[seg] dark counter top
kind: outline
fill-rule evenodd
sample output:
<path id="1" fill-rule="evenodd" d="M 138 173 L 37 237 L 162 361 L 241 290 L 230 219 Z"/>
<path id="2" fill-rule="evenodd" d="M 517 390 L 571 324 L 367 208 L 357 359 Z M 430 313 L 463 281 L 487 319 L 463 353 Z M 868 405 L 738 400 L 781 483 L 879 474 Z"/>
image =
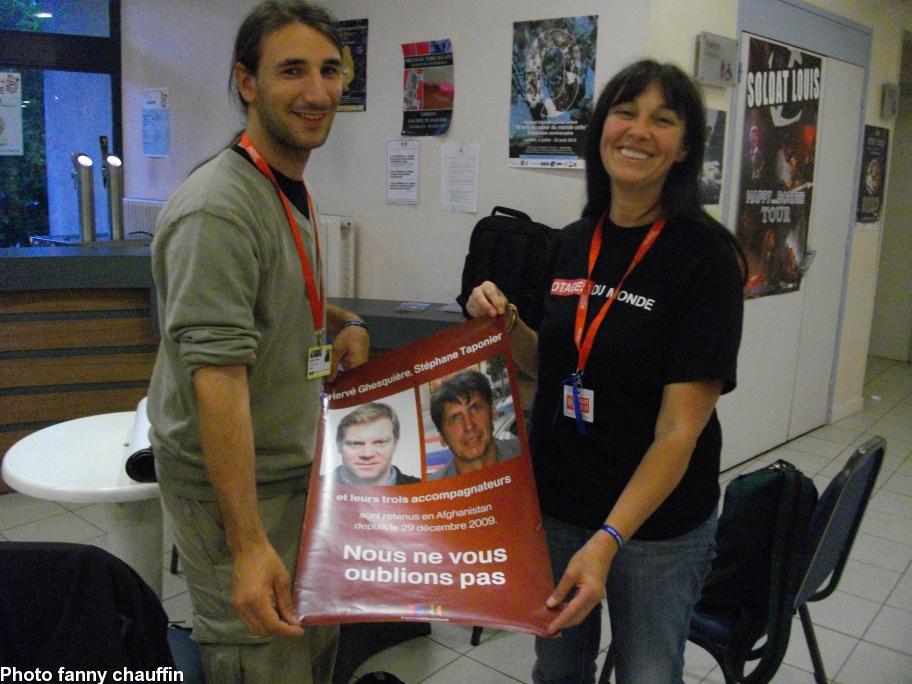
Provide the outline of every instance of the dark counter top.
<path id="1" fill-rule="evenodd" d="M 26 291 L 56 289 L 110 288 L 151 288 L 153 284 L 150 266 L 150 249 L 148 243 L 126 242 L 104 242 L 67 246 L 0 248 L 0 291 Z"/>
<path id="2" fill-rule="evenodd" d="M 150 265 L 150 249 L 147 243 L 106 241 L 79 245 L 0 249 L 0 292 L 105 288 L 154 288 Z M 330 302 L 356 313 L 364 319 L 370 330 L 372 347 L 378 350 L 393 349 L 435 333 L 464 320 L 462 314 L 440 311 L 441 304 L 432 303 L 422 311 L 397 311 L 402 301 L 329 297 Z M 155 295 L 150 297 L 155 325 Z"/>
<path id="3" fill-rule="evenodd" d="M 464 321 L 463 315 L 459 313 L 440 311 L 441 304 L 431 304 L 421 312 L 397 311 L 402 302 L 394 300 L 385 300 L 350 298 L 328 298 L 331 303 L 354 312 L 363 318 L 369 329 L 372 349 L 381 350 L 395 349 L 438 332 L 450 326 Z"/>

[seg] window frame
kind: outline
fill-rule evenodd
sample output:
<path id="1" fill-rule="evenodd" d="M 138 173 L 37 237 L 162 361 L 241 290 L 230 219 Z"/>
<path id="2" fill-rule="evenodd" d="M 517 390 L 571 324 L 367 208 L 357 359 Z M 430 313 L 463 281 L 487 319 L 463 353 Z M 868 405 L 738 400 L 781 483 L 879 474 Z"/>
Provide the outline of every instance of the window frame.
<path id="1" fill-rule="evenodd" d="M 121 34 L 121 0 L 108 0 L 109 22 L 109 37 L 104 37 L 22 31 L 0 29 L 0 65 L 7 67 L 102 74 L 107 74 L 111 77 L 112 152 L 123 158 Z"/>

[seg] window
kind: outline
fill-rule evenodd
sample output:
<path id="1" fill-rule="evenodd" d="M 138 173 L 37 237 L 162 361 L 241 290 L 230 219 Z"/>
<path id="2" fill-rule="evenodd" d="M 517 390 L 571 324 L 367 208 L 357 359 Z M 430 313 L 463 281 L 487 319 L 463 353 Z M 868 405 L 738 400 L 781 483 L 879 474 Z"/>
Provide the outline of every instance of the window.
<path id="1" fill-rule="evenodd" d="M 101 136 L 107 140 L 110 153 L 122 154 L 120 36 L 120 0 L 0 0 L 0 243 L 2 247 L 29 244 L 30 235 L 48 235 L 63 239 L 79 236 L 78 201 L 71 158 L 74 153 L 86 153 L 92 160 L 97 235 L 108 234 L 107 199 L 101 176 Z"/>

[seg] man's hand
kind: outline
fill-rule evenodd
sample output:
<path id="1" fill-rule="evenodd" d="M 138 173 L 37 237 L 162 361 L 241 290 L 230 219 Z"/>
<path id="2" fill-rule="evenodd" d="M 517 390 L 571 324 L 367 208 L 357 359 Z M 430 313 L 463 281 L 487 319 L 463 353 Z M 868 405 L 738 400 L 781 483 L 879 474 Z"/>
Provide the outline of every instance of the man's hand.
<path id="1" fill-rule="evenodd" d="M 341 329 L 336 335 L 333 340 L 331 372 L 327 379 L 328 383 L 334 381 L 338 373 L 340 365 L 344 368 L 352 368 L 360 365 L 368 361 L 370 344 L 368 332 L 365 328 L 357 326 L 349 326 Z"/>
<path id="2" fill-rule="evenodd" d="M 247 548 L 234 554 L 233 585 L 233 603 L 248 630 L 259 637 L 272 635 L 293 637 L 304 635 L 304 629 L 295 621 L 290 577 L 286 567 L 267 540 L 258 545 Z"/>
<path id="3" fill-rule="evenodd" d="M 561 611 L 547 628 L 548 634 L 555 635 L 562 629 L 580 624 L 604 598 L 606 581 L 614 555 L 617 550 L 616 542 L 607 534 L 596 533 L 571 559 L 555 590 L 545 603 L 549 609 L 559 608 L 569 593 L 576 588 L 576 593 L 569 602 L 563 604 Z"/>

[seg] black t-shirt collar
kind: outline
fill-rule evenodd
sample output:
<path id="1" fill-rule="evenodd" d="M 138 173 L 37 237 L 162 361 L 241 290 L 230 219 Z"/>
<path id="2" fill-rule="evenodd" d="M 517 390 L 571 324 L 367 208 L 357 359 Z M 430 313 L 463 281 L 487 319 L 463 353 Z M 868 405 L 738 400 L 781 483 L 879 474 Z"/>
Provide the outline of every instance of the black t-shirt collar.
<path id="1" fill-rule="evenodd" d="M 306 188 L 302 180 L 295 180 L 281 173 L 281 172 L 270 166 L 281 189 L 291 203 L 305 218 L 310 219 Z M 237 153 L 255 167 L 254 162 L 240 145 L 236 145 L 231 148 Z"/>

